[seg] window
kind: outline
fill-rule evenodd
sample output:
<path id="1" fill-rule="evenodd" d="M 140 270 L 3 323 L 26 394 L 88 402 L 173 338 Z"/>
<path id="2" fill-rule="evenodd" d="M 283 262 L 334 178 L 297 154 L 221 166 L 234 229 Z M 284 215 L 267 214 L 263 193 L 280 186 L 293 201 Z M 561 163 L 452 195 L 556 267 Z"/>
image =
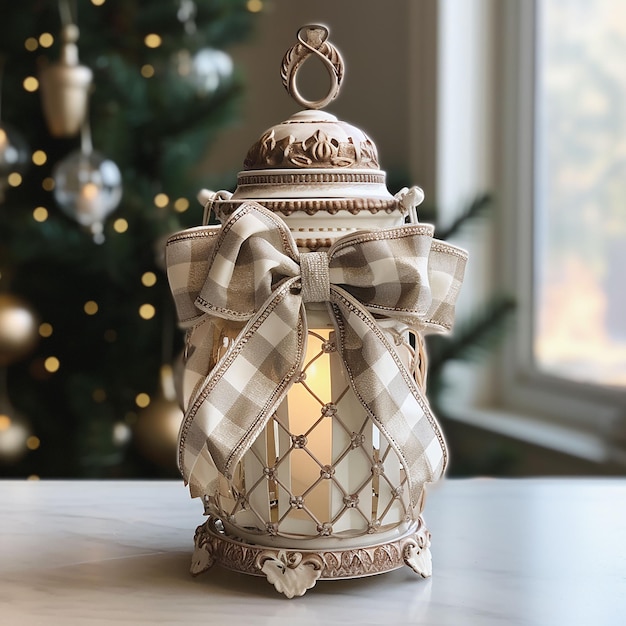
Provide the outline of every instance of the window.
<path id="1" fill-rule="evenodd" d="M 468 242 L 471 258 L 468 280 L 461 295 L 470 311 L 497 289 L 513 294 L 517 302 L 516 321 L 496 366 L 481 378 L 465 367 L 451 373 L 456 389 L 469 381 L 445 409 L 456 418 L 489 430 L 576 456 L 612 469 L 626 466 L 626 75 L 626 3 L 620 0 L 524 0 L 505 2 L 439 0 L 438 191 L 444 207 L 472 193 L 493 191 L 497 201 L 490 231 Z"/>
<path id="2" fill-rule="evenodd" d="M 626 387 L 626 69 L 626 4 L 621 0 L 539 0 L 536 8 L 535 117 L 534 216 L 535 262 L 533 354 L 538 369 L 562 378 L 605 386 Z"/>
<path id="3" fill-rule="evenodd" d="M 495 92 L 499 110 L 496 172 L 503 216 L 499 231 L 503 284 L 518 297 L 517 325 L 503 356 L 499 383 L 500 405 L 553 429 L 551 437 L 555 446 L 602 463 L 626 461 L 626 301 L 626 74 L 620 66 L 626 51 L 626 6 L 619 0 L 540 0 L 498 3 L 494 21 L 498 66 Z"/>

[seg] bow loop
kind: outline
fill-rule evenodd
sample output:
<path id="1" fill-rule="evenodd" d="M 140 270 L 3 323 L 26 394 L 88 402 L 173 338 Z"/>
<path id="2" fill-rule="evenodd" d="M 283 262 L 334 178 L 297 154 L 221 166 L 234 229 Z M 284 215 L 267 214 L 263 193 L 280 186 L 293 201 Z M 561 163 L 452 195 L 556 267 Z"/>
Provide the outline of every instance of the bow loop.
<path id="1" fill-rule="evenodd" d="M 293 239 L 283 221 L 256 203 L 247 203 L 234 213 L 222 227 L 216 240 L 208 266 L 204 284 L 196 299 L 196 306 L 202 310 L 227 319 L 249 319 L 256 313 L 271 294 L 285 279 L 297 277 L 300 273 L 298 263 L 299 255 Z"/>
<path id="2" fill-rule="evenodd" d="M 380 231 L 357 233 L 338 240 L 329 250 L 331 283 L 345 290 L 373 314 L 384 315 L 414 323 L 430 309 L 432 296 L 429 278 L 428 264 L 434 229 L 431 225 L 415 225 Z"/>

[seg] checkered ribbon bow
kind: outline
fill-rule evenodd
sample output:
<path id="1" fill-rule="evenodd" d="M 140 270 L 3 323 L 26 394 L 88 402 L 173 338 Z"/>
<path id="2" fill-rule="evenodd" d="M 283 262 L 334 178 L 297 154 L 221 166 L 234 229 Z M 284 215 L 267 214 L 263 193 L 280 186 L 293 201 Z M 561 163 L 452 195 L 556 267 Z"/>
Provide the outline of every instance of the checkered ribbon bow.
<path id="1" fill-rule="evenodd" d="M 198 371 L 193 388 L 183 393 L 189 397 L 179 440 L 179 466 L 186 481 L 200 485 L 193 477 L 200 458 L 208 451 L 216 468 L 229 479 L 236 465 L 257 438 L 301 371 L 306 348 L 307 322 L 305 302 L 325 302 L 335 327 L 337 347 L 354 390 L 364 409 L 395 450 L 405 467 L 413 504 L 418 503 L 423 484 L 440 478 L 446 463 L 445 443 L 425 397 L 373 316 L 400 320 L 423 333 L 449 330 L 453 322 L 455 302 L 463 277 L 467 254 L 455 247 L 433 239 L 432 225 L 410 225 L 379 231 L 362 231 L 339 238 L 327 252 L 300 253 L 284 221 L 260 205 L 250 201 L 240 206 L 221 227 L 197 227 L 170 237 L 166 248 L 168 275 L 181 324 L 199 335 L 194 342 L 196 353 L 188 362 Z M 239 321 L 243 327 L 212 368 L 209 356 L 222 320 Z"/>

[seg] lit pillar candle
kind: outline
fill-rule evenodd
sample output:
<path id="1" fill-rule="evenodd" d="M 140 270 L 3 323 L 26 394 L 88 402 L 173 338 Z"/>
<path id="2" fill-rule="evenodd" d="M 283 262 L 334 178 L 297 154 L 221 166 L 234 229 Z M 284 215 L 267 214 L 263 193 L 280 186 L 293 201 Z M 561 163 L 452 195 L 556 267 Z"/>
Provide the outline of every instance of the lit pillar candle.
<path id="1" fill-rule="evenodd" d="M 332 463 L 332 423 L 322 412 L 323 407 L 332 400 L 330 371 L 328 355 L 323 352 L 322 346 L 328 339 L 328 329 L 309 331 L 305 364 L 297 382 L 292 387 L 277 413 L 278 420 L 291 434 L 289 459 L 290 489 L 291 494 L 287 501 L 282 498 L 280 512 L 286 515 L 282 524 L 285 532 L 294 533 L 315 534 L 319 525 L 330 522 L 330 483 L 322 475 L 324 467 L 330 467 Z"/>
<path id="2" fill-rule="evenodd" d="M 332 352 L 330 360 L 333 395 L 336 414 L 333 424 L 332 442 L 335 478 L 341 487 L 333 490 L 332 508 L 333 516 L 333 532 L 338 533 L 367 528 L 369 513 L 372 501 L 372 488 L 367 482 L 371 473 L 372 424 L 364 409 L 352 391 L 347 375 L 337 352 Z M 335 343 L 334 332 L 331 337 L 331 346 Z"/>

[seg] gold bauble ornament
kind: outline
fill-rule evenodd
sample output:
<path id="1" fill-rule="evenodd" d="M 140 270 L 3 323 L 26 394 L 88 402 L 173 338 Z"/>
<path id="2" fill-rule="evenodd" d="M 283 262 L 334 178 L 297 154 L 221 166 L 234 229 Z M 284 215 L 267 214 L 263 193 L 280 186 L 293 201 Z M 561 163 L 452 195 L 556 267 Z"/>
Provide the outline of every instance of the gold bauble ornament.
<path id="1" fill-rule="evenodd" d="M 16 296 L 6 293 L 0 293 L 0 367 L 5 366 L 26 356 L 35 346 L 38 340 L 38 323 L 37 316 L 26 301 Z"/>
<path id="2" fill-rule="evenodd" d="M 91 69 L 86 66 L 79 64 L 77 42 L 79 34 L 79 28 L 74 24 L 68 24 L 63 27 L 62 36 L 63 45 L 59 62 L 48 65 L 40 70 L 40 84 L 43 110 L 49 131 L 54 137 L 70 137 L 78 134 L 87 116 L 89 92 L 92 83 L 93 73 Z"/>
<path id="3" fill-rule="evenodd" d="M 160 385 L 157 393 L 151 404 L 140 412 L 134 428 L 134 439 L 143 456 L 162 467 L 174 469 L 176 468 L 178 434 L 182 420 L 183 414 L 176 398 L 172 368 L 168 364 L 161 367 L 161 376 Z"/>
<path id="4" fill-rule="evenodd" d="M 0 395 L 0 464 L 8 465 L 19 461 L 27 451 L 27 441 L 31 433 L 28 423 L 24 417 L 14 409 L 8 400 L 5 395 Z"/>

